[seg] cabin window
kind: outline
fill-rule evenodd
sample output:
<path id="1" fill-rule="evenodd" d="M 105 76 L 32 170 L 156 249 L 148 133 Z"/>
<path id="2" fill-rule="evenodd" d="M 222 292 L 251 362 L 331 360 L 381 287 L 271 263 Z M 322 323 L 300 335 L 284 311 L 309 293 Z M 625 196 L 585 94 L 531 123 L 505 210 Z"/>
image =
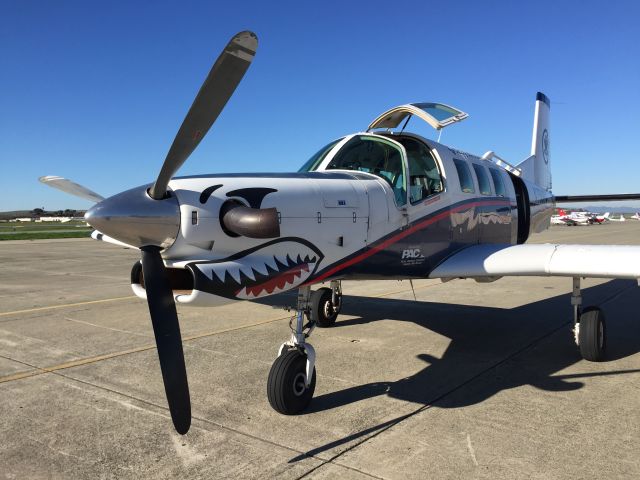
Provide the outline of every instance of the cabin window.
<path id="1" fill-rule="evenodd" d="M 409 169 L 409 198 L 411 203 L 418 203 L 428 196 L 439 193 L 443 190 L 443 184 L 441 175 L 436 162 L 428 147 L 423 143 L 411 138 L 398 139 L 406 149 Z"/>
<path id="2" fill-rule="evenodd" d="M 458 159 L 453 159 L 458 174 L 460 185 L 462 192 L 467 193 L 474 193 L 475 191 L 473 180 L 471 173 L 466 162 Z"/>
<path id="3" fill-rule="evenodd" d="M 357 135 L 350 140 L 335 154 L 326 169 L 336 169 L 360 171 L 374 174 L 386 181 L 393 190 L 396 203 L 399 207 L 405 205 L 407 200 L 405 175 L 401 150 L 392 142 L 381 138 Z"/>
<path id="4" fill-rule="evenodd" d="M 493 168 L 489 168 L 490 173 L 494 183 L 495 191 L 497 196 L 506 196 L 506 192 L 500 171 Z"/>
<path id="5" fill-rule="evenodd" d="M 491 195 L 492 193 L 489 177 L 486 170 L 484 166 L 473 163 L 473 168 L 476 174 L 478 181 L 479 188 L 482 195 Z"/>
<path id="6" fill-rule="evenodd" d="M 315 171 L 333 148 L 336 144 L 342 140 L 341 138 L 330 143 L 322 148 L 311 157 L 297 172 L 308 172 Z"/>

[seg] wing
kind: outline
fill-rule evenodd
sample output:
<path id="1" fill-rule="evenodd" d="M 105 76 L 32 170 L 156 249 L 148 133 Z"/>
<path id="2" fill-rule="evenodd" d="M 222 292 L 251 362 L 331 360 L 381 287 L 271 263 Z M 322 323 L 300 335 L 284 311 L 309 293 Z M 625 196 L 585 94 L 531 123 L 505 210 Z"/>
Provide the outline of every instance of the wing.
<path id="1" fill-rule="evenodd" d="M 636 279 L 640 278 L 640 246 L 612 245 L 583 245 L 537 244 L 514 245 L 502 244 L 487 244 L 470 246 L 444 260 L 430 273 L 430 278 L 438 278 L 520 276 L 553 276 L 613 278 Z"/>

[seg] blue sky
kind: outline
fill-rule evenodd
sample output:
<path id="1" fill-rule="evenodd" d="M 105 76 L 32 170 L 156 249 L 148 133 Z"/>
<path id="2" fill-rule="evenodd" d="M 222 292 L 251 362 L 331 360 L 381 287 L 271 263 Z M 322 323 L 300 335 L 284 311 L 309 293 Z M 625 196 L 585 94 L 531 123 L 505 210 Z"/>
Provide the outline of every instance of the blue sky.
<path id="1" fill-rule="evenodd" d="M 471 114 L 468 120 L 445 130 L 441 142 L 479 155 L 491 149 L 514 164 L 529 155 L 535 93 L 540 89 L 552 100 L 551 135 L 554 193 L 561 194 L 640 192 L 640 163 L 638 153 L 640 94 L 640 3 L 633 1 L 593 1 L 321 2 L 183 2 L 7 1 L 0 2 L 0 189 L 0 210 L 86 208 L 91 204 L 38 184 L 40 175 L 64 175 L 106 196 L 155 180 L 170 145 L 198 89 L 223 46 L 235 32 L 249 28 L 257 33 L 260 43 L 256 59 L 235 94 L 204 141 L 180 170 L 180 174 L 255 171 L 293 171 L 327 141 L 365 128 L 380 112 L 401 103 L 435 100 L 453 105 Z M 434 139 L 434 133 L 421 126 L 415 131 Z"/>

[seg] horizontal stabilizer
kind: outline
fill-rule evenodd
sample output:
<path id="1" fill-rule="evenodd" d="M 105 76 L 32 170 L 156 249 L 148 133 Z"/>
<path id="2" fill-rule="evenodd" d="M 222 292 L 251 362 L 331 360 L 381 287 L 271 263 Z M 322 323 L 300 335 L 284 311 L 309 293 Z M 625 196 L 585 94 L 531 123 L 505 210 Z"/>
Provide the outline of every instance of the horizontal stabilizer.
<path id="1" fill-rule="evenodd" d="M 513 245 L 505 244 L 481 244 L 466 248 L 445 260 L 431 272 L 430 278 L 473 278 L 511 276 L 557 276 L 640 279 L 640 246 L 622 245 L 586 245 L 534 244 Z"/>

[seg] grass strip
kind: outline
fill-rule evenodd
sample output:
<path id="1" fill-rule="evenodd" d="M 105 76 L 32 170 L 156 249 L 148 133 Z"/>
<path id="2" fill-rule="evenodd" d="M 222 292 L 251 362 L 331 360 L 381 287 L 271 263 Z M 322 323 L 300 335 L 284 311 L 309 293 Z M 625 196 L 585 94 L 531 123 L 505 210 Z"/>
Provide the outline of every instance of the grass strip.
<path id="1" fill-rule="evenodd" d="M 36 231 L 32 232 L 21 232 L 13 234 L 0 233 L 0 241 L 17 240 L 29 240 L 50 239 L 73 238 L 81 238 L 90 237 L 91 231 L 89 228 L 88 230 L 82 230 L 70 232 L 40 232 Z"/>

